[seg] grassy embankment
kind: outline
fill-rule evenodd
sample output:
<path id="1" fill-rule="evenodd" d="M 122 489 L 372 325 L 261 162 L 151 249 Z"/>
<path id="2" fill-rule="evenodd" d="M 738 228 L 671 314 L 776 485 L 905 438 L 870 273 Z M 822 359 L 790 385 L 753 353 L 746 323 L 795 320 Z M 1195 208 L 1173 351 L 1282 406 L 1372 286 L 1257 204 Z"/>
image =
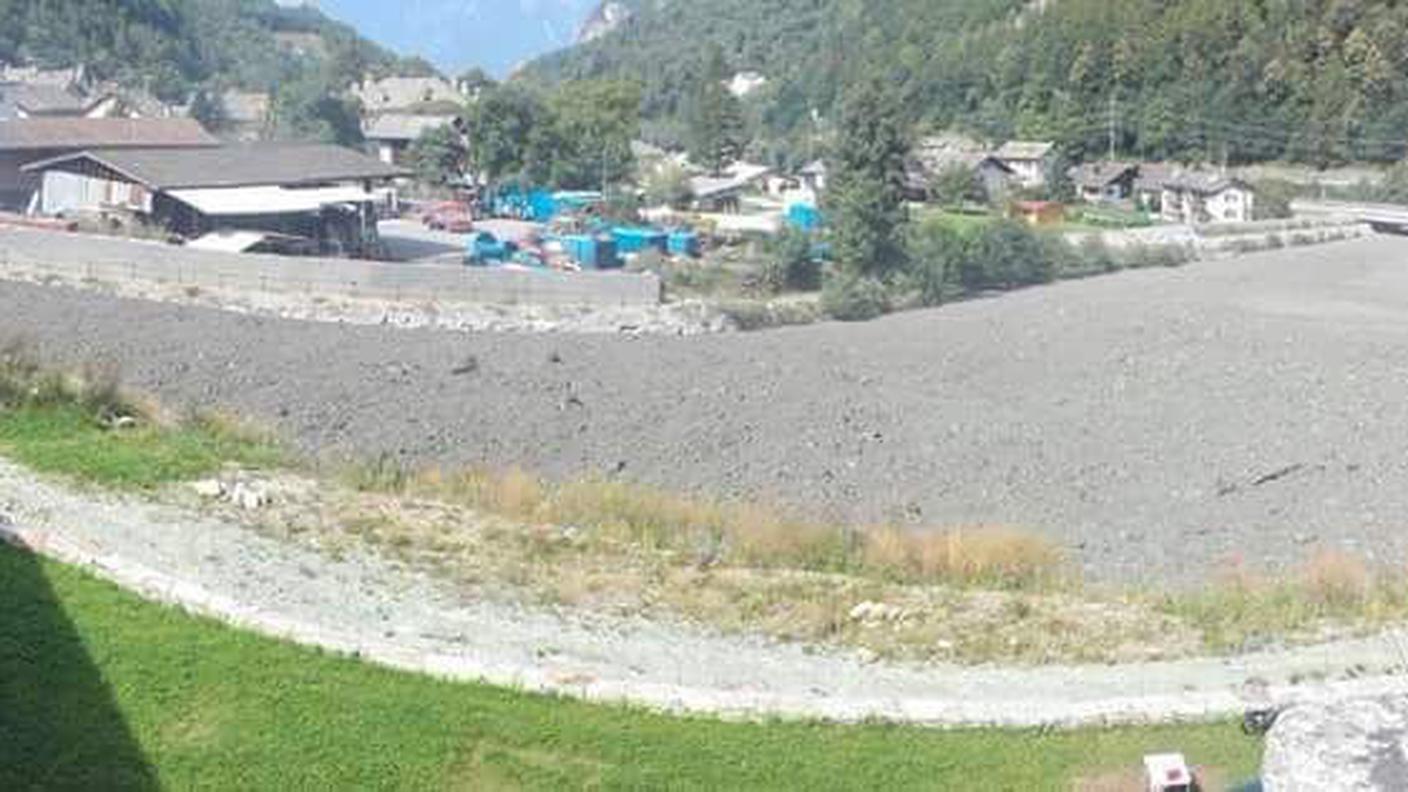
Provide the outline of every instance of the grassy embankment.
<path id="1" fill-rule="evenodd" d="M 1069 790 L 1078 779 L 1132 779 L 1142 753 L 1181 749 L 1223 781 L 1253 776 L 1261 747 L 1230 724 L 1047 733 L 987 730 L 938 732 L 882 725 L 847 727 L 807 723 L 734 724 L 699 718 L 672 718 L 621 707 L 591 705 L 472 684 L 457 684 L 386 670 L 244 633 L 149 603 L 78 571 L 0 547 L 0 732 L 0 789 L 70 789 L 897 789 Z"/>

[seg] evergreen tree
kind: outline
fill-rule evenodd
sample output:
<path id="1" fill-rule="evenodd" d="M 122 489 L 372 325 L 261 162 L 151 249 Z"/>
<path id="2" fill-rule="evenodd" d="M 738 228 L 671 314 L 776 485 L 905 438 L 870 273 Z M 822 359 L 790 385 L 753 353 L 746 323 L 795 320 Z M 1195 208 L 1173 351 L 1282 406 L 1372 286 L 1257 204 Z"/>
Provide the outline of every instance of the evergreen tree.
<path id="1" fill-rule="evenodd" d="M 890 82 L 872 77 L 853 84 L 844 101 L 826 198 L 832 223 L 834 248 L 839 264 L 852 276 L 887 281 L 905 267 L 904 228 L 907 218 L 904 202 L 905 158 L 910 146 L 901 107 Z"/>
<path id="2" fill-rule="evenodd" d="M 743 116 L 740 101 L 728 89 L 729 72 L 721 49 L 716 45 L 709 50 L 695 90 L 689 120 L 690 142 L 689 151 L 692 161 L 716 175 L 740 157 L 746 145 Z"/>

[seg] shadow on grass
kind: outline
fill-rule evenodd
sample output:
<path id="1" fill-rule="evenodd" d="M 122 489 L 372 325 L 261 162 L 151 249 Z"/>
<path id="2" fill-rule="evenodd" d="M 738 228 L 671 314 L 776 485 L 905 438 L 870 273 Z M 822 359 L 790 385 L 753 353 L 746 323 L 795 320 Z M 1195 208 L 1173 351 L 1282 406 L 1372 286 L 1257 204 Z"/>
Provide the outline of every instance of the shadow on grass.
<path id="1" fill-rule="evenodd" d="M 46 578 L 37 555 L 0 543 L 0 790 L 154 790 L 159 788 L 154 771 L 136 742 L 107 684 Z"/>

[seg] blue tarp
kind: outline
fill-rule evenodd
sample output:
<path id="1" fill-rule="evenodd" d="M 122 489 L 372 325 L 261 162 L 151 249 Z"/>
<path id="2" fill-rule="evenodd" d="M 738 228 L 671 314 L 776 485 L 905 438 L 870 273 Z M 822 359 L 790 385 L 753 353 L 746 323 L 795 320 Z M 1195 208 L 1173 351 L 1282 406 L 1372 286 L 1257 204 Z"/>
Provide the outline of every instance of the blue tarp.
<path id="1" fill-rule="evenodd" d="M 806 203 L 797 203 L 790 206 L 787 212 L 787 223 L 797 229 L 808 232 L 817 230 L 824 225 L 824 218 L 821 212 L 816 206 Z"/>
<path id="2" fill-rule="evenodd" d="M 492 195 L 489 207 L 492 214 L 501 217 L 510 217 L 546 224 L 561 213 L 585 210 L 601 202 L 602 193 L 594 191 L 565 191 L 553 192 L 540 188 L 525 190 L 511 186 L 498 188 Z"/>

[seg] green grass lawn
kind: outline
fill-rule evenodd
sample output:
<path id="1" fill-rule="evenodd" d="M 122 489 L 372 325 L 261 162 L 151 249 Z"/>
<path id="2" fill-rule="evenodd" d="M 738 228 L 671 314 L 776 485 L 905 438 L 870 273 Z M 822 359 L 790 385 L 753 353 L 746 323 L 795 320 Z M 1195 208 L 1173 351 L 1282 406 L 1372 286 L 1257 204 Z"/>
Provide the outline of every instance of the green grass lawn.
<path id="1" fill-rule="evenodd" d="M 1042 734 L 1017 731 L 934 731 L 880 725 L 853 727 L 798 723 L 741 724 L 661 716 L 621 707 L 594 705 L 395 672 L 248 634 L 141 600 L 82 572 L 5 547 L 0 553 L 0 735 L 0 789 L 805 789 L 1070 789 L 1077 779 L 1131 770 L 1145 751 L 1179 748 L 1226 780 L 1250 777 L 1259 762 L 1260 745 L 1229 724 Z"/>
<path id="2" fill-rule="evenodd" d="M 228 462 L 261 468 L 279 463 L 281 455 L 272 443 L 252 436 L 212 418 L 193 418 L 171 427 L 144 422 L 131 429 L 106 429 L 82 406 L 69 404 L 0 408 L 0 452 L 33 469 L 43 472 L 64 474 L 102 485 L 142 488 L 209 475 Z"/>

